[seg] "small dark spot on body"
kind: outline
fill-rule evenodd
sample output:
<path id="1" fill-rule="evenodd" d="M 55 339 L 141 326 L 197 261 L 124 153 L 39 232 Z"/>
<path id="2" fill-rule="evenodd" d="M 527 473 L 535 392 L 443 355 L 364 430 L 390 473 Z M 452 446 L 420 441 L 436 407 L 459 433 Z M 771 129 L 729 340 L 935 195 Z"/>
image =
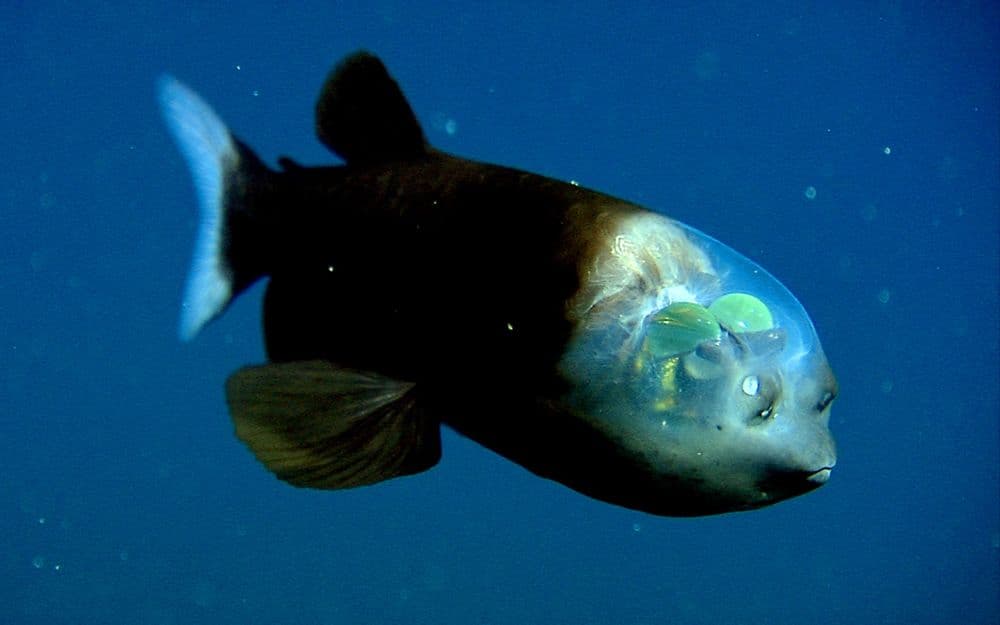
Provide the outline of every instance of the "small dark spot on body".
<path id="1" fill-rule="evenodd" d="M 723 430 L 723 426 L 718 424 L 715 426 L 718 431 L 722 431 Z"/>

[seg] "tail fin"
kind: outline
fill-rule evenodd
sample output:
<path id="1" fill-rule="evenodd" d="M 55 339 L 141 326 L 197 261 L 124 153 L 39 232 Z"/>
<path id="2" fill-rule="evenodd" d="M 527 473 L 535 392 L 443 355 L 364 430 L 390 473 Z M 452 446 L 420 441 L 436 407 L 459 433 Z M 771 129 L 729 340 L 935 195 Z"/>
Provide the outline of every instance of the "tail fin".
<path id="1" fill-rule="evenodd" d="M 194 254 L 183 297 L 179 333 L 181 339 L 186 341 L 194 337 L 203 326 L 222 312 L 237 293 L 248 286 L 264 273 L 255 268 L 256 263 L 238 262 L 240 258 L 248 258 L 247 253 L 235 254 L 232 230 L 235 222 L 249 215 L 254 183 L 260 182 L 267 169 L 249 150 L 235 139 L 215 112 L 195 92 L 172 77 L 163 75 L 159 83 L 159 99 L 165 119 L 179 148 L 188 164 L 194 181 L 199 205 L 199 224 Z"/>

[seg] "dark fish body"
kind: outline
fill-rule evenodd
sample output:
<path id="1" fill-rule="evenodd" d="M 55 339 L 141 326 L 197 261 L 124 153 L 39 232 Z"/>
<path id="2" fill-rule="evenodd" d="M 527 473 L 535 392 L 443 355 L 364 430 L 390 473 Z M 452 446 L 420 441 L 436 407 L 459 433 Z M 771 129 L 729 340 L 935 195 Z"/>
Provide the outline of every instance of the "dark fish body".
<path id="1" fill-rule="evenodd" d="M 430 148 L 404 98 L 377 58 L 361 53 L 350 57 L 330 76 L 316 108 L 319 139 L 347 161 L 340 167 L 303 167 L 286 158 L 272 171 L 229 133 L 207 105 L 179 83 L 165 80 L 161 93 L 167 117 L 194 172 L 202 209 L 202 226 L 182 316 L 182 335 L 189 338 L 250 284 L 267 276 L 263 323 L 269 363 L 238 371 L 226 386 L 237 434 L 269 469 L 291 484 L 320 488 L 355 487 L 428 469 L 440 458 L 439 426 L 443 423 L 531 470 L 599 499 L 659 515 L 698 515 L 761 507 L 823 484 L 835 459 L 826 423 L 836 387 L 808 317 L 791 295 L 759 267 L 691 228 L 622 200 L 527 172 L 457 158 Z"/>

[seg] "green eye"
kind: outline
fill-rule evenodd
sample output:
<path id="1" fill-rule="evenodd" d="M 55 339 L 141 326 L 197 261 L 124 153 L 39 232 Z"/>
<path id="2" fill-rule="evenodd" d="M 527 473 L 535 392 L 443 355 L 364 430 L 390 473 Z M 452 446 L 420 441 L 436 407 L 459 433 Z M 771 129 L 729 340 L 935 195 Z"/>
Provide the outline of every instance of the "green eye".
<path id="1" fill-rule="evenodd" d="M 773 316 L 765 304 L 754 296 L 744 293 L 729 293 L 718 298 L 709 306 L 708 311 L 715 315 L 721 325 L 733 333 L 760 332 L 774 328 Z"/>
<path id="2" fill-rule="evenodd" d="M 718 340 L 722 331 L 715 315 L 703 306 L 690 302 L 675 302 L 652 315 L 649 320 L 645 346 L 649 353 L 656 358 L 663 358 L 691 351 L 704 341 Z"/>

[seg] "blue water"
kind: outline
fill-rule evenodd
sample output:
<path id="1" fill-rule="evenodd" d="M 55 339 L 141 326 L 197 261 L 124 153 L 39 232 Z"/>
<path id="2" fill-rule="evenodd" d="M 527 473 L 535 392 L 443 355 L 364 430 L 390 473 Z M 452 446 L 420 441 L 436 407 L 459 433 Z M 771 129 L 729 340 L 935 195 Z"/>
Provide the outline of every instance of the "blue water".
<path id="1" fill-rule="evenodd" d="M 0 183 L 0 622 L 13 624 L 352 623 L 526 624 L 996 624 L 1000 552 L 998 493 L 998 217 L 1000 206 L 999 12 L 994 3 L 771 3 L 553 3 L 541 8 L 411 2 L 230 4 L 213 9 L 156 3 L 83 3 L 7 3 L 0 11 L 0 77 L 3 88 Z M 349 493 L 294 490 L 272 478 L 232 435 L 221 386 L 229 371 L 264 357 L 258 329 L 259 287 L 188 345 L 176 340 L 178 304 L 195 231 L 196 207 L 188 172 L 161 123 L 153 91 L 157 76 L 168 70 L 192 85 L 270 162 L 285 153 L 312 164 L 334 161 L 313 136 L 312 104 L 330 64 L 361 46 L 379 53 L 404 88 L 433 143 L 448 151 L 574 180 L 669 213 L 723 240 L 769 269 L 796 293 L 812 316 L 842 386 L 831 423 L 841 452 L 830 484 L 811 494 L 761 511 L 699 519 L 659 518 L 604 505 L 534 476 L 455 435 L 445 435 L 443 463 L 428 473 Z"/>

